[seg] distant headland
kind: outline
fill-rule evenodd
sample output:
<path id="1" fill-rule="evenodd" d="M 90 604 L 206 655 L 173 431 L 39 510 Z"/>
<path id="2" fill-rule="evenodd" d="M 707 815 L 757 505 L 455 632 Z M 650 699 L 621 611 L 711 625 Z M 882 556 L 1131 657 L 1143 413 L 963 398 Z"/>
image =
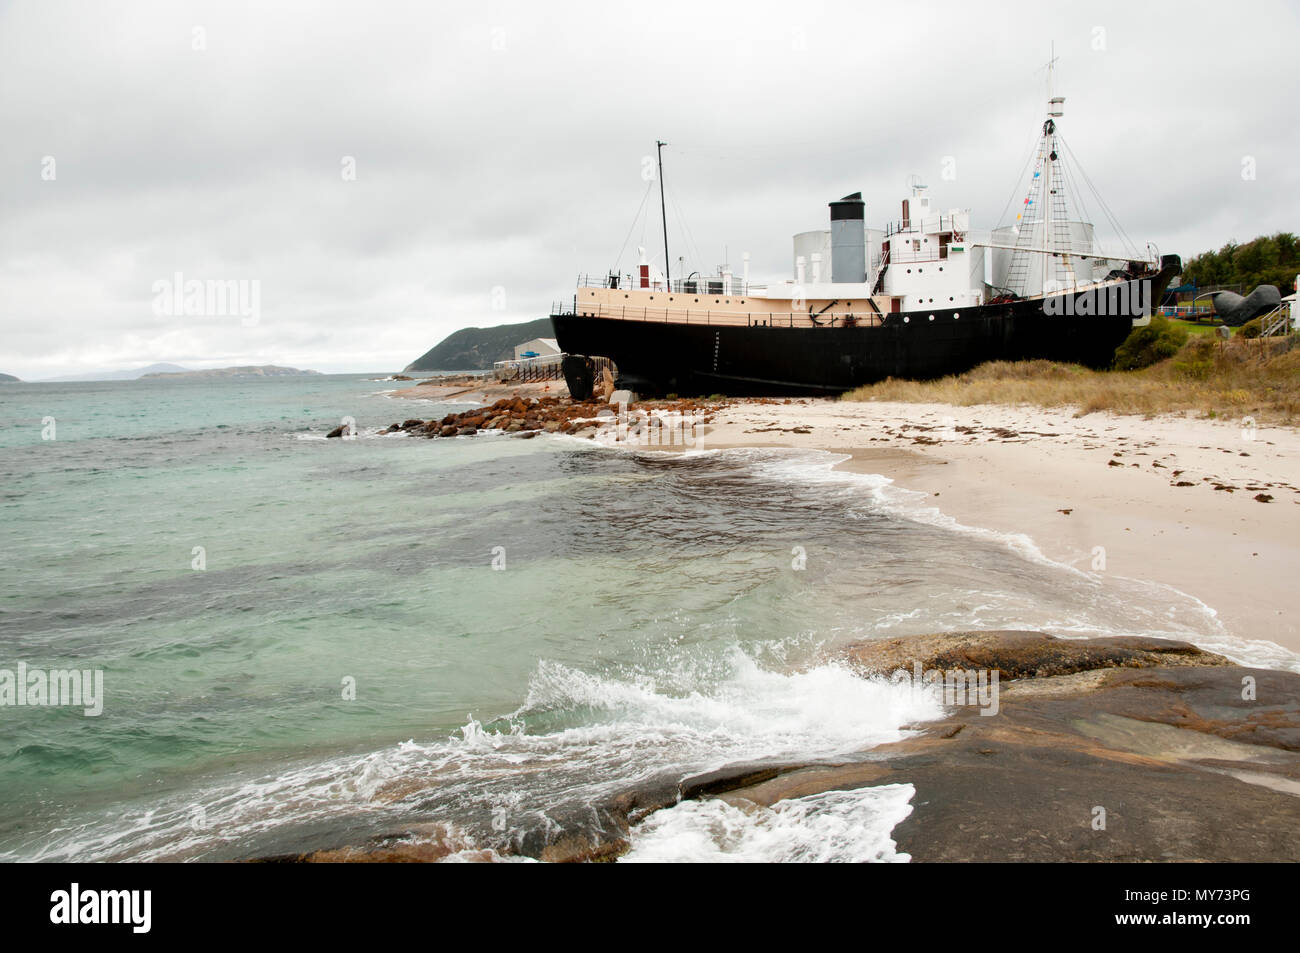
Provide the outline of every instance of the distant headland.
<path id="1" fill-rule="evenodd" d="M 319 376 L 321 372 L 312 370 L 273 365 L 261 365 L 259 366 L 238 366 L 200 370 L 160 371 L 143 374 L 140 379 L 170 379 L 174 378 L 215 379 L 233 379 L 306 376 Z"/>

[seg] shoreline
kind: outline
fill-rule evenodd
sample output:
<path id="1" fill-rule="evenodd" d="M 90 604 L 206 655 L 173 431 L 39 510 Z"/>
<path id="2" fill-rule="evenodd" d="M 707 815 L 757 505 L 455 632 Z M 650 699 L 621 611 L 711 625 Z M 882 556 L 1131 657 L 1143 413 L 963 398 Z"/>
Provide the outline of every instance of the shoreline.
<path id="1" fill-rule="evenodd" d="M 708 449 L 754 447 L 815 449 L 849 456 L 835 467 L 851 472 L 879 474 L 903 489 L 924 493 L 943 514 L 968 527 L 1028 536 L 1046 558 L 1083 570 L 1148 580 L 1194 597 L 1214 611 L 1229 636 L 1239 640 L 1271 642 L 1300 653 L 1300 621 L 1287 609 L 1300 554 L 1300 431 L 1170 415 L 1144 419 L 1099 412 L 1077 417 L 1069 410 L 992 405 L 960 406 L 808 399 L 787 404 L 738 401 L 716 411 L 712 425 L 700 429 L 701 444 Z"/>

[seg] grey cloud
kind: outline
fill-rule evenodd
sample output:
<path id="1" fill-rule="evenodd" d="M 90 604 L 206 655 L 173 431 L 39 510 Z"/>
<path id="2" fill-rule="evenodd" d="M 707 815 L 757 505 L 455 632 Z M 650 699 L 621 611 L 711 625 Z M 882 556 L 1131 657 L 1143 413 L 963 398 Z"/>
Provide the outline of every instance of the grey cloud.
<path id="1" fill-rule="evenodd" d="M 281 4 L 13 3 L 0 12 L 0 324 L 6 333 L 0 371 L 32 377 L 165 360 L 202 364 L 264 360 L 342 370 L 393 370 L 460 326 L 530 319 L 572 293 L 574 276 L 612 266 L 647 186 L 639 173 L 656 137 L 667 139 L 671 255 L 691 254 L 687 267 L 705 270 L 749 250 L 754 277 L 786 277 L 792 233 L 825 225 L 827 200 L 862 189 L 873 224 L 895 218 L 908 174 L 928 179 L 937 204 L 971 207 L 977 229 L 997 225 L 1044 110 L 1041 65 L 1055 40 L 1066 137 L 1131 238 L 1189 256 L 1230 239 L 1296 227 L 1296 135 L 1289 114 L 1296 11 L 1284 3 L 1251 4 L 1248 11 L 1182 3 L 1000 4 L 915 3 L 887 8 L 853 3 L 640 4 Z M 260 279 L 264 317 L 259 327 L 160 319 L 149 310 L 152 282 L 178 271 L 189 277 Z M 622 263 L 629 268 L 640 240 L 660 254 L 655 204 L 649 221 L 635 230 Z M 41 181 L 41 161 L 55 156 L 58 180 Z M 339 175 L 343 156 L 356 158 L 356 182 Z M 507 308 L 493 311 L 490 290 L 505 287 Z M 1257 180 L 1240 177 L 1245 155 L 1257 161 Z M 956 160 L 956 181 L 939 177 L 945 156 Z M 194 28 L 203 28 L 206 50 L 192 50 Z"/>

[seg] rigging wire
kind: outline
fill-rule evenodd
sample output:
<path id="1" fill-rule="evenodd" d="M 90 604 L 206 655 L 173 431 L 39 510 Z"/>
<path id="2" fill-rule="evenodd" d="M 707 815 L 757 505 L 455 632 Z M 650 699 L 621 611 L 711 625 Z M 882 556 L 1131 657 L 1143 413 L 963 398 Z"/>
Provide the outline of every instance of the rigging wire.
<path id="1" fill-rule="evenodd" d="M 1000 226 L 1016 197 L 1025 191 L 1022 185 L 1026 173 L 1038 152 L 1038 138 L 1037 134 L 1032 142 L 1025 161 L 1018 174 L 1003 210 L 995 221 L 999 223 L 993 227 L 1000 227 Z"/>
<path id="2" fill-rule="evenodd" d="M 638 220 L 640 220 L 654 182 L 652 178 L 647 184 L 646 191 L 642 199 L 624 242 L 617 257 L 615 265 L 610 271 L 612 273 L 618 273 L 618 269 L 621 264 L 622 257 L 625 252 Z M 644 225 L 643 227 L 643 242 L 644 240 Z"/>
<path id="3" fill-rule="evenodd" d="M 696 266 L 694 270 L 698 270 L 704 259 L 685 219 L 675 194 L 672 190 L 667 190 L 667 194 L 676 214 L 677 223 L 683 235 L 683 242 L 686 252 L 693 257 Z"/>
<path id="4" fill-rule="evenodd" d="M 1137 247 L 1119 223 L 1117 218 L 1091 180 L 1067 142 L 1058 135 L 1058 138 L 1091 191 L 1099 203 L 1110 225 L 1123 242 L 1126 250 L 1137 256 Z"/>

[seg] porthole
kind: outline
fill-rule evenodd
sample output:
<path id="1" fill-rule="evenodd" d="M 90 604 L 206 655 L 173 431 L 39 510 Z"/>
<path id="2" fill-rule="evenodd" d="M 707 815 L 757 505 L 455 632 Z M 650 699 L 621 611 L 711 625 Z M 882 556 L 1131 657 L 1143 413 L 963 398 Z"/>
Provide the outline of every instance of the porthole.
<path id="1" fill-rule="evenodd" d="M 922 268 L 919 268 L 917 269 L 918 273 L 924 272 Z"/>
<path id="2" fill-rule="evenodd" d="M 699 299 L 697 297 L 695 300 L 694 298 L 694 303 L 699 303 Z"/>
<path id="3" fill-rule="evenodd" d="M 910 274 L 912 270 L 909 267 L 907 270 L 908 275 L 909 274 Z"/>
<path id="4" fill-rule="evenodd" d="M 929 317 L 929 321 L 934 321 L 935 319 L 935 315 L 930 313 Z"/>
<path id="5" fill-rule="evenodd" d="M 954 316 L 954 320 L 956 320 L 960 319 L 960 314 L 959 312 L 955 312 L 953 318 Z"/>
<path id="6" fill-rule="evenodd" d="M 626 292 L 624 296 L 626 298 L 628 298 L 629 296 Z"/>
<path id="7" fill-rule="evenodd" d="M 906 317 L 902 318 L 904 323 L 910 323 L 910 317 Z"/>
<path id="8" fill-rule="evenodd" d="M 954 301 L 954 297 L 950 295 L 949 300 L 950 302 Z"/>
<path id="9" fill-rule="evenodd" d="M 669 300 L 670 302 L 676 299 L 670 296 Z"/>
<path id="10" fill-rule="evenodd" d="M 943 270 L 943 266 L 939 266 L 939 269 L 938 269 L 941 273 Z"/>

